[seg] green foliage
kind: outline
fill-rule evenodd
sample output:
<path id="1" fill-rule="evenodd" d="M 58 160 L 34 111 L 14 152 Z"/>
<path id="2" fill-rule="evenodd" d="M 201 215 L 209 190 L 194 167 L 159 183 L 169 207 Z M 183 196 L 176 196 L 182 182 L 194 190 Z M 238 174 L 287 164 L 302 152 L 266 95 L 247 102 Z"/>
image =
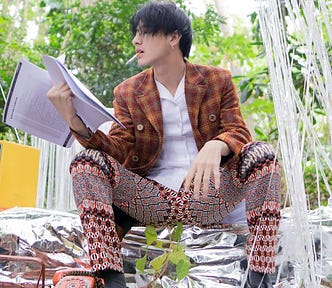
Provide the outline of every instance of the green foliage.
<path id="1" fill-rule="evenodd" d="M 136 264 L 136 268 L 139 272 L 143 274 L 144 272 L 144 270 L 146 266 L 147 259 L 147 255 L 144 255 L 142 258 L 136 259 L 135 264 Z"/>
<path id="2" fill-rule="evenodd" d="M 327 206 L 330 195 L 326 187 L 332 187 L 332 171 L 325 165 L 321 166 L 322 171 L 317 171 L 317 164 L 314 160 L 314 156 L 313 155 L 307 159 L 304 163 L 304 182 L 306 194 L 308 197 L 307 201 L 310 208 L 314 209 L 322 205 Z M 332 149 L 330 149 L 330 157 L 332 154 Z M 323 177 L 317 175 L 324 175 L 324 179 Z"/>
<path id="3" fill-rule="evenodd" d="M 176 273 L 179 280 L 180 280 L 187 276 L 189 272 L 189 270 L 191 265 L 188 259 L 180 259 L 176 266 Z"/>
<path id="4" fill-rule="evenodd" d="M 188 13 L 192 19 L 192 26 L 194 33 L 193 37 L 193 41 L 194 45 L 205 44 L 206 46 L 210 46 L 216 42 L 214 41 L 220 41 L 221 37 L 221 24 L 225 23 L 224 18 L 220 17 L 214 7 L 208 4 L 205 14 L 202 16 L 197 16 L 193 14 Z M 210 36 L 212 35 L 218 36 L 215 38 Z"/>
<path id="5" fill-rule="evenodd" d="M 181 238 L 183 231 L 183 224 L 180 222 L 178 222 L 177 227 L 176 225 L 172 233 L 172 239 L 177 242 L 178 242 L 182 239 Z"/>
<path id="6" fill-rule="evenodd" d="M 34 20 L 38 25 L 39 21 L 38 17 L 37 17 L 39 10 L 34 10 L 32 6 L 36 7 L 37 1 L 30 0 L 28 3 L 32 5 L 26 5 L 24 14 L 23 9 L 19 10 L 15 10 L 16 12 L 13 16 L 9 16 L 9 10 L 19 4 L 15 1 L 4 1 L 0 7 L 0 28 L 0 68 L 1 66 L 0 75 L 0 115 L 2 119 L 4 103 L 5 105 L 4 97 L 7 97 L 8 92 L 13 74 L 15 70 L 18 61 L 21 57 L 25 57 L 37 62 L 39 52 L 33 49 L 33 44 L 27 40 L 28 28 L 28 22 Z M 11 129 L 0 121 L 0 139 L 4 139 L 17 141 Z"/>
<path id="7" fill-rule="evenodd" d="M 328 143 L 323 149 L 331 153 L 329 145 L 331 136 L 328 126 L 324 120 L 326 116 L 322 108 L 323 106 L 315 95 L 314 89 L 306 79 L 306 74 L 302 71 L 307 71 L 306 62 L 306 35 L 301 35 L 293 33 L 291 27 L 288 27 L 287 20 L 288 12 L 285 6 L 282 10 L 284 14 L 284 30 L 289 49 L 287 52 L 290 63 L 292 63 L 292 77 L 294 86 L 305 106 L 308 112 L 308 117 L 311 121 L 312 126 L 320 138 L 321 143 Z M 241 101 L 247 103 L 243 107 L 244 114 L 252 118 L 252 121 L 256 124 L 254 128 L 254 132 L 257 139 L 276 143 L 278 136 L 278 132 L 273 108 L 272 99 L 270 99 L 269 78 L 268 70 L 266 64 L 260 67 L 256 67 L 254 73 L 249 73 L 241 79 L 240 85 L 241 93 Z M 304 145 L 304 152 L 308 156 L 303 161 L 304 180 L 305 188 L 308 198 L 308 207 L 315 208 L 321 204 L 326 205 L 329 194 L 327 187 L 331 187 L 332 171 L 323 163 L 316 163 L 315 156 L 310 151 L 312 147 L 307 147 Z M 251 14 L 252 30 L 252 38 L 254 44 L 260 52 L 257 54 L 258 58 L 265 57 L 265 53 L 258 20 L 256 13 Z M 323 17 L 321 11 L 316 10 L 315 17 Z M 332 9 L 327 9 L 330 15 L 323 15 L 331 20 Z M 323 27 L 323 34 L 328 42 L 326 27 Z M 312 96 L 310 100 L 302 98 L 308 93 Z M 331 7 L 332 1 L 326 1 L 327 7 Z M 332 63 L 332 53 L 328 53 L 330 62 Z M 305 135 L 306 128 L 302 125 L 301 129 Z M 331 46 L 327 44 L 329 52 L 331 52 Z M 321 65 L 318 60 L 318 69 L 321 69 Z M 310 57 L 318 57 L 313 53 Z"/>
<path id="8" fill-rule="evenodd" d="M 147 246 L 152 246 L 156 248 L 161 248 L 166 245 L 169 245 L 162 254 L 148 261 L 148 257 L 146 253 L 143 257 L 136 260 L 136 268 L 138 272 L 142 274 L 147 273 L 153 276 L 153 279 L 150 284 L 152 284 L 166 272 L 170 265 L 175 266 L 176 280 L 179 281 L 188 275 L 189 271 L 191 265 L 189 259 L 185 253 L 185 246 L 180 243 L 183 231 L 183 226 L 181 222 L 178 222 L 177 225 L 172 228 L 173 230 L 167 243 L 164 240 L 163 242 L 157 239 L 157 232 L 155 228 L 151 225 L 147 225 L 145 229 L 145 234 Z"/>
<path id="9" fill-rule="evenodd" d="M 145 234 L 147 245 L 151 245 L 153 243 L 157 240 L 157 233 L 156 229 L 152 226 L 151 225 L 147 225 L 145 229 Z"/>
<path id="10" fill-rule="evenodd" d="M 208 6 L 206 11 L 204 15 L 200 16 L 192 15 L 192 25 L 194 33 L 193 38 L 193 45 L 190 58 L 191 61 L 198 63 L 209 65 L 219 66 L 221 62 L 222 56 L 222 49 L 221 51 L 222 44 L 221 29 L 221 25 L 225 20 L 219 16 L 215 10 L 212 6 Z"/>
<path id="11" fill-rule="evenodd" d="M 92 6 L 81 7 L 81 1 L 77 1 L 73 4 L 67 7 L 63 6 L 51 9 L 47 17 L 48 31 L 50 42 L 48 46 L 48 53 L 55 56 L 65 53 L 67 65 L 75 71 L 78 76 L 105 105 L 111 107 L 113 98 L 113 88 L 125 79 L 141 70 L 135 65 L 125 66 L 126 61 L 135 53 L 133 45 L 131 44 L 132 36 L 129 28 L 129 19 L 139 5 L 146 1 L 139 0 L 121 1 L 96 1 Z"/>
<path id="12" fill-rule="evenodd" d="M 277 143 L 278 139 L 278 134 L 276 117 L 274 111 L 274 107 L 273 103 L 270 98 L 262 97 L 258 97 L 253 99 L 249 99 L 242 109 L 243 114 L 247 115 L 248 121 L 252 121 L 254 124 L 255 139 L 261 141 Z"/>
<path id="13" fill-rule="evenodd" d="M 164 266 L 168 257 L 166 256 L 169 256 L 165 253 L 157 257 L 150 261 L 150 264 L 156 273 L 159 275 L 159 274 Z"/>

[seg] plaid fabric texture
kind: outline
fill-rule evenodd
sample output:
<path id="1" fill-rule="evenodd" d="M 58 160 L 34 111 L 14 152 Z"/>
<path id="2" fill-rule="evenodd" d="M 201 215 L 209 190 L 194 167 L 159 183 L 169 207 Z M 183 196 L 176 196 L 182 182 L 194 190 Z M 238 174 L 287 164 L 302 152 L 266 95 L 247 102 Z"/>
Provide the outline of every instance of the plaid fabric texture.
<path id="1" fill-rule="evenodd" d="M 161 103 L 154 79 L 153 69 L 150 68 L 126 80 L 114 89 L 115 99 L 113 103 L 115 115 L 128 129 L 124 129 L 114 124 L 107 136 L 101 131 L 94 132 L 89 140 L 72 131 L 76 138 L 84 147 L 103 150 L 114 158 L 127 169 L 143 176 L 152 168 L 158 158 L 163 142 L 163 129 Z M 235 155 L 239 153 L 243 145 L 251 141 L 251 136 L 242 118 L 237 94 L 229 71 L 214 67 L 196 65 L 186 62 L 185 89 L 186 101 L 193 132 L 198 150 L 208 141 L 212 139 L 219 139 L 226 142 Z"/>

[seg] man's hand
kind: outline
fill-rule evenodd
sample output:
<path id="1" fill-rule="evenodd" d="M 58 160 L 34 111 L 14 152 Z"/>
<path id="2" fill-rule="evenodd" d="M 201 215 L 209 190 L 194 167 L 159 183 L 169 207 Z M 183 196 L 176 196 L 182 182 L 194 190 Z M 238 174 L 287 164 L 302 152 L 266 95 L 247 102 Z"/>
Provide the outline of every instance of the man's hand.
<path id="1" fill-rule="evenodd" d="M 184 184 L 184 188 L 187 192 L 193 180 L 194 188 L 194 199 L 199 199 L 199 194 L 202 187 L 203 194 L 202 197 L 205 198 L 207 197 L 209 190 L 209 181 L 211 177 L 214 177 L 215 183 L 215 188 L 218 189 L 220 188 L 220 162 L 222 156 L 227 156 L 231 152 L 228 146 L 225 142 L 218 140 L 212 140 L 207 142 L 199 152 L 190 169 L 185 179 Z"/>
<path id="2" fill-rule="evenodd" d="M 72 100 L 74 96 L 71 90 L 68 85 L 64 82 L 60 84 L 55 86 L 54 86 L 48 91 L 47 95 L 48 99 L 52 102 L 56 109 L 61 115 L 64 120 L 69 124 L 74 117 L 76 117 L 76 111 L 73 105 Z"/>
<path id="3" fill-rule="evenodd" d="M 79 134 L 85 137 L 90 137 L 90 132 L 80 118 L 77 116 L 75 108 L 72 101 L 74 96 L 69 86 L 65 83 L 61 83 L 61 84 L 54 86 L 48 91 L 47 95 L 48 99 L 52 102 L 56 109 L 71 128 Z"/>

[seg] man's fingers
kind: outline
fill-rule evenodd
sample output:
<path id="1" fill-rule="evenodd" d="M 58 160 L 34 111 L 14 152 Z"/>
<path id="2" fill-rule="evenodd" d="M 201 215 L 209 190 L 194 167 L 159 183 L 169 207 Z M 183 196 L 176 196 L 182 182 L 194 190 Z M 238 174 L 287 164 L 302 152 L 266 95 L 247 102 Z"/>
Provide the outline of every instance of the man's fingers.
<path id="1" fill-rule="evenodd" d="M 68 84 L 66 82 L 62 82 L 57 85 L 55 87 L 59 89 L 65 89 L 69 88 Z"/>
<path id="2" fill-rule="evenodd" d="M 220 172 L 219 167 L 215 167 L 214 171 L 213 175 L 214 174 L 215 189 L 218 190 L 220 189 Z"/>
<path id="3" fill-rule="evenodd" d="M 199 198 L 200 191 L 202 186 L 202 172 L 200 169 L 198 172 L 197 170 L 194 178 L 194 199 L 198 200 Z"/>
<path id="4" fill-rule="evenodd" d="M 190 169 L 190 170 L 187 175 L 184 182 L 184 188 L 186 192 L 189 192 L 190 186 L 193 180 L 195 175 L 195 171 L 194 169 Z"/>
<path id="5" fill-rule="evenodd" d="M 47 94 L 48 98 L 54 99 L 52 98 L 58 98 L 59 96 L 64 97 L 73 96 L 70 88 L 67 84 L 66 82 L 63 82 L 59 84 L 55 86 L 54 86 L 49 90 Z"/>
<path id="6" fill-rule="evenodd" d="M 203 181 L 203 189 L 202 198 L 205 199 L 207 198 L 209 191 L 209 185 L 211 173 L 210 169 L 206 169 L 204 172 Z"/>
<path id="7" fill-rule="evenodd" d="M 65 98 L 69 98 L 73 97 L 73 95 L 70 89 L 68 89 L 61 92 L 61 97 Z"/>

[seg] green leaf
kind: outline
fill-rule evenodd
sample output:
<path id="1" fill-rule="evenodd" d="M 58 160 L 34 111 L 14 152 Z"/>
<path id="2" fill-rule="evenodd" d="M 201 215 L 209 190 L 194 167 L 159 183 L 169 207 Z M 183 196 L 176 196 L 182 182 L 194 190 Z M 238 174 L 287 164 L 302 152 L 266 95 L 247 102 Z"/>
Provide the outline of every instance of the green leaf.
<path id="1" fill-rule="evenodd" d="M 186 260 L 181 259 L 176 266 L 176 271 L 177 277 L 179 281 L 181 280 L 189 274 L 189 270 L 191 265 L 190 264 L 189 260 L 186 259 Z"/>
<path id="2" fill-rule="evenodd" d="M 172 233 L 172 240 L 178 242 L 182 239 L 181 238 L 183 231 L 183 226 L 182 222 L 178 222 L 174 229 Z"/>
<path id="3" fill-rule="evenodd" d="M 152 260 L 150 263 L 153 268 L 156 272 L 160 272 L 161 269 L 165 263 L 165 262 L 167 258 L 167 253 L 165 253 L 161 255 Z"/>
<path id="4" fill-rule="evenodd" d="M 325 111 L 320 108 L 315 108 L 314 111 L 316 114 L 326 116 L 326 111 Z"/>
<path id="5" fill-rule="evenodd" d="M 159 248 L 163 248 L 163 242 L 159 240 L 156 240 L 156 242 L 155 247 Z"/>
<path id="6" fill-rule="evenodd" d="M 184 251 L 184 250 L 186 246 L 179 243 L 177 244 L 173 244 L 172 247 L 173 251 Z"/>
<path id="7" fill-rule="evenodd" d="M 261 128 L 256 126 L 254 129 L 255 133 L 259 136 L 261 137 L 265 136 L 265 135 L 262 129 Z"/>
<path id="8" fill-rule="evenodd" d="M 241 95 L 240 99 L 241 103 L 245 103 L 249 98 L 250 97 L 249 88 L 248 86 L 244 86 L 246 87 L 241 91 Z"/>
<path id="9" fill-rule="evenodd" d="M 278 130 L 279 129 L 275 128 L 271 130 L 268 135 L 270 136 L 274 134 L 277 134 L 278 132 Z"/>
<path id="10" fill-rule="evenodd" d="M 136 269 L 141 273 L 144 273 L 144 270 L 146 266 L 147 256 L 146 254 L 144 257 L 140 258 L 135 260 Z"/>
<path id="11" fill-rule="evenodd" d="M 177 265 L 180 262 L 178 261 L 184 260 L 186 261 L 188 259 L 182 247 L 181 246 L 182 250 L 178 249 L 180 248 L 178 246 L 177 248 L 170 252 L 169 257 L 170 262 Z"/>
<path id="12" fill-rule="evenodd" d="M 149 225 L 147 225 L 145 229 L 145 234 L 147 245 L 150 245 L 157 240 L 157 234 L 156 230 L 153 226 Z"/>

